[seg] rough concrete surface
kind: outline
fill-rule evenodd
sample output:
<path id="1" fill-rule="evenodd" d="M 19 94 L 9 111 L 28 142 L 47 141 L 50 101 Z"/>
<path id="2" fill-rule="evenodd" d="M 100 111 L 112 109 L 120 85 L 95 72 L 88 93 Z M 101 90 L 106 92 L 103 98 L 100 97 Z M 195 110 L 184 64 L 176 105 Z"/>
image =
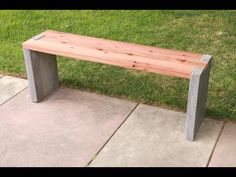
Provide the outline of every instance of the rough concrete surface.
<path id="1" fill-rule="evenodd" d="M 32 103 L 28 87 L 12 99 L 0 107 L 0 143 L 0 166 L 15 166 L 13 167 L 23 166 L 85 166 L 102 147 L 120 125 L 126 118 L 131 111 L 136 105 L 136 103 L 109 97 L 66 88 L 60 88 L 51 95 L 39 103 Z"/>
<path id="2" fill-rule="evenodd" d="M 28 84 L 27 80 L 19 78 L 8 76 L 3 76 L 5 77 L 0 78 L 0 105 L 4 103 L 8 100 L 15 96 L 17 94 L 28 86 Z"/>
<path id="3" fill-rule="evenodd" d="M 177 167 L 191 166 L 198 167 L 203 167 L 207 165 L 210 156 L 219 134 L 223 125 L 223 122 L 210 119 L 205 119 L 200 128 L 195 141 L 191 142 L 185 139 L 185 114 L 179 112 L 162 109 L 146 105 L 139 104 L 138 106 L 126 121 L 92 162 L 89 166 L 130 167 L 168 167 L 172 166 Z"/>
<path id="4" fill-rule="evenodd" d="M 210 167 L 236 167 L 236 124 L 234 123 L 226 123 L 223 130 L 216 147 L 214 151 L 213 155 L 209 164 Z"/>

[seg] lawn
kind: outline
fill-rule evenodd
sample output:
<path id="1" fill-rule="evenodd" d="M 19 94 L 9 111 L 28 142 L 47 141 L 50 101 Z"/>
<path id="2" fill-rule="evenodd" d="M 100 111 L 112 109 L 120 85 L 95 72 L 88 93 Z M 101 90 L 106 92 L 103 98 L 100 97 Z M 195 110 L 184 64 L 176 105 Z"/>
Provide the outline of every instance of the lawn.
<path id="1" fill-rule="evenodd" d="M 25 69 L 21 44 L 22 42 L 47 29 L 84 35 L 99 37 L 114 40 L 188 51 L 209 54 L 213 55 L 213 61 L 209 84 L 206 116 L 216 118 L 226 118 L 236 120 L 236 11 L 225 11 L 221 10 L 215 11 L 159 11 L 155 10 L 149 11 L 144 10 L 130 11 L 65 11 L 5 11 L 0 11 L 0 73 L 19 76 L 26 77 Z M 124 69 L 119 67 L 81 61 L 77 61 L 62 57 L 58 61 L 60 78 L 61 84 L 70 87 L 108 95 L 153 105 L 167 107 L 172 109 L 185 111 L 187 106 L 188 80 Z"/>

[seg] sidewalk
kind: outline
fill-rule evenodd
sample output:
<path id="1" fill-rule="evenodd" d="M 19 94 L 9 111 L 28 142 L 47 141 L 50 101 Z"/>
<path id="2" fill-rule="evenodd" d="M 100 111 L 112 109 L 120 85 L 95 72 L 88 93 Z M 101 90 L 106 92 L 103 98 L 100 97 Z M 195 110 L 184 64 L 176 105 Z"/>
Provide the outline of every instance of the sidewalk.
<path id="1" fill-rule="evenodd" d="M 1 143 L 0 150 L 0 166 L 51 166 L 55 167 L 64 166 L 87 166 L 91 167 L 98 166 L 129 167 L 127 166 L 146 167 L 166 167 L 170 166 L 177 167 L 191 166 L 195 167 L 218 166 L 236 166 L 236 123 L 226 122 L 205 118 L 203 123 L 194 142 L 185 141 L 185 113 L 155 107 L 97 94 L 61 87 L 49 96 L 39 103 L 32 103 L 30 98 L 27 81 L 23 79 L 0 75 L 0 126 L 1 132 L 0 139 Z"/>

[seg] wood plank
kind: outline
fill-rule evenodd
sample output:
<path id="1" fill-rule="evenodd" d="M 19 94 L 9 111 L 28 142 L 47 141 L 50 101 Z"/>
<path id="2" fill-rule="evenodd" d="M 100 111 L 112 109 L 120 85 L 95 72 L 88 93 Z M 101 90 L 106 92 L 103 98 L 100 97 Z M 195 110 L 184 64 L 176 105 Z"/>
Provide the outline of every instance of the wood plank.
<path id="1" fill-rule="evenodd" d="M 158 73 L 167 75 L 189 79 L 193 67 L 205 67 L 206 63 L 200 60 L 203 54 L 198 54 L 194 53 L 178 51 L 169 49 L 163 49 L 155 47 L 144 46 L 140 45 L 114 41 L 96 38 L 84 36 L 65 33 L 52 31 L 44 31 L 38 39 L 31 39 L 23 43 L 23 47 L 27 49 L 51 54 L 69 57 L 77 59 L 96 62 L 101 63 L 114 65 L 122 67 L 135 69 L 150 72 Z"/>
<path id="2" fill-rule="evenodd" d="M 182 63 L 193 65 L 205 66 L 204 62 L 199 61 L 200 56 L 197 56 L 197 61 L 196 59 L 196 55 L 195 57 L 187 55 L 179 54 L 180 55 L 175 54 L 175 55 L 167 53 L 167 54 L 163 52 L 156 52 L 153 50 L 143 50 L 143 48 L 136 48 L 129 44 L 129 46 L 124 46 L 120 44 L 118 45 L 115 44 L 110 42 L 104 42 L 102 43 L 97 40 L 95 41 L 96 40 L 83 39 L 83 37 L 78 39 L 72 38 L 68 39 L 68 37 L 64 39 L 62 38 L 64 37 L 51 36 L 47 35 L 42 40 L 50 42 L 60 43 L 62 42 L 65 44 L 69 44 L 77 46 L 78 45 L 82 47 L 94 49 L 106 52 L 107 51 L 117 53 L 122 53 L 127 55 L 138 56 L 148 57 L 148 58 L 156 60 L 170 60 L 173 62 Z"/>
<path id="3" fill-rule="evenodd" d="M 75 41 L 82 40 L 83 40 L 83 42 L 97 43 L 103 46 L 107 44 L 111 46 L 115 46 L 117 49 L 118 47 L 120 50 L 122 46 L 130 48 L 129 49 L 129 50 L 136 49 L 137 51 L 144 50 L 148 51 L 153 48 L 153 52 L 161 53 L 171 55 L 171 54 L 176 55 L 182 56 L 191 57 L 191 56 L 198 60 L 202 55 L 202 54 L 175 50 L 171 49 L 160 48 L 156 47 L 143 45 L 130 43 L 125 42 L 115 41 L 99 38 L 85 36 L 74 34 L 60 32 L 49 30 L 48 30 L 44 32 L 45 36 L 45 37 L 56 38 L 69 39 L 69 41 L 73 41 L 73 38 Z M 122 48 L 122 49 L 126 49 L 124 48 Z"/>
<path id="4" fill-rule="evenodd" d="M 45 34 L 44 38 L 42 40 L 59 42 L 68 43 L 76 45 L 85 46 L 89 48 L 98 47 L 96 48 L 101 48 L 101 47 L 108 50 L 113 50 L 116 52 L 121 52 L 130 53 L 130 55 L 133 51 L 133 55 L 137 54 L 138 55 L 147 54 L 150 58 L 152 55 L 155 57 L 159 56 L 160 60 L 161 58 L 160 56 L 171 58 L 181 59 L 183 60 L 199 62 L 200 57 L 201 58 L 202 54 L 191 53 L 189 52 L 185 52 L 169 49 L 164 49 L 156 47 L 142 45 L 126 43 L 126 42 L 111 41 L 111 40 L 102 39 L 91 37 L 84 36 L 71 34 L 64 34 L 66 33 L 61 34 L 61 32 L 57 32 L 47 31 Z"/>

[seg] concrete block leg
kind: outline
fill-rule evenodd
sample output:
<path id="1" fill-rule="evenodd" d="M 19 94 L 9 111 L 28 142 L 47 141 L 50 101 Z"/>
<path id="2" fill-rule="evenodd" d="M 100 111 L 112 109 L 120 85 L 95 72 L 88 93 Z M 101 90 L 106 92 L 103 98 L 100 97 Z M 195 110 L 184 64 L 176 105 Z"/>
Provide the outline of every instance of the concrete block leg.
<path id="1" fill-rule="evenodd" d="M 211 60 L 212 56 L 208 55 L 203 55 L 202 60 L 203 61 L 208 63 L 207 67 L 203 69 L 201 68 L 194 68 L 192 72 L 189 85 L 188 102 L 187 109 L 186 130 L 186 139 L 190 141 L 194 141 L 195 138 L 198 130 L 204 118 L 208 88 L 209 74 L 210 76 Z"/>
<path id="2" fill-rule="evenodd" d="M 59 85 L 58 72 L 56 56 L 54 55 L 32 51 L 27 49 L 23 49 L 26 68 L 30 91 L 31 97 L 33 102 L 38 102 L 55 90 Z"/>

